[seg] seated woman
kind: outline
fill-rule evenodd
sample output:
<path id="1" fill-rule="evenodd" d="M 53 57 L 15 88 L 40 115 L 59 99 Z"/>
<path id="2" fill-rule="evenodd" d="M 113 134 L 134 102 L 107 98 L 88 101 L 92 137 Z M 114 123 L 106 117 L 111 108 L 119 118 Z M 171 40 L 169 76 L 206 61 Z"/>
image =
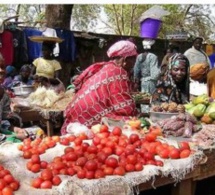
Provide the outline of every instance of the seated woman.
<path id="1" fill-rule="evenodd" d="M 132 84 L 130 80 L 130 73 L 134 66 L 137 54 L 136 46 L 130 41 L 121 40 L 112 45 L 107 52 L 107 54 L 111 61 L 97 63 L 90 66 L 84 71 L 75 79 L 74 83 L 77 93 L 67 107 L 64 113 L 65 119 L 64 123 L 61 129 L 62 134 L 67 134 L 67 127 L 69 123 L 78 122 L 87 126 L 90 127 L 96 124 L 100 123 L 102 117 L 108 117 L 114 119 L 121 119 L 119 120 L 127 119 L 131 116 L 135 116 L 136 112 L 135 102 L 132 98 L 131 94 Z"/>
<path id="2" fill-rule="evenodd" d="M 23 65 L 20 70 L 20 74 L 14 77 L 12 84 L 13 87 L 21 85 L 32 85 L 34 81 L 31 77 L 30 74 L 31 76 L 31 70 L 30 66 L 26 64 L 27 65 Z"/>
<path id="3" fill-rule="evenodd" d="M 178 104 L 182 104 L 188 102 L 189 100 L 189 62 L 187 58 L 187 57 L 182 54 L 178 53 L 177 53 L 172 56 L 171 56 L 168 67 L 169 67 L 166 71 L 164 75 L 161 75 L 157 82 L 156 89 L 152 96 L 152 104 L 159 104 L 163 102 L 174 102 Z"/>
<path id="4" fill-rule="evenodd" d="M 3 88 L 10 89 L 11 87 L 13 82 L 14 76 L 15 78 L 16 71 L 15 67 L 9 65 L 9 66 L 6 67 L 5 72 L 5 77 L 4 81 L 2 85 L 5 87 Z"/>
<path id="5" fill-rule="evenodd" d="M 38 75 L 37 76 L 35 81 L 35 85 L 39 86 L 43 86 L 48 89 L 52 89 L 58 94 L 62 92 L 65 92 L 65 87 L 63 83 L 58 79 L 53 79 L 55 78 L 50 79 L 46 77 Z"/>

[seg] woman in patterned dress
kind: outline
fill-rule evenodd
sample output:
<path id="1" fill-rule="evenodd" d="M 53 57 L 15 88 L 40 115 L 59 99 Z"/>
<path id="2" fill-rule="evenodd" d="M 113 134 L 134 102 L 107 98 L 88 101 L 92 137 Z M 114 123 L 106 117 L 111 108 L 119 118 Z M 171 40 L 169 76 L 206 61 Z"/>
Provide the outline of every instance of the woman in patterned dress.
<path id="1" fill-rule="evenodd" d="M 152 96 L 152 104 L 159 104 L 163 102 L 174 102 L 178 104 L 182 104 L 188 102 L 189 100 L 189 62 L 187 58 L 187 57 L 182 54 L 178 53 L 177 53 L 172 56 L 171 57 L 169 63 L 169 67 L 165 74 L 160 76 L 160 77 L 157 82 L 156 89 Z"/>
<path id="2" fill-rule="evenodd" d="M 78 122 L 87 126 L 90 127 L 96 124 L 100 123 L 102 117 L 108 117 L 114 119 L 125 119 L 136 114 L 135 103 L 132 98 L 131 93 L 131 87 L 130 76 L 129 74 L 133 68 L 135 61 L 137 53 L 136 47 L 133 43 L 129 41 L 121 40 L 112 45 L 107 52 L 107 54 L 111 61 L 97 63 L 90 66 L 78 76 L 74 83 L 76 87 L 77 92 L 73 100 L 69 104 L 66 109 L 64 113 L 65 120 L 61 130 L 62 135 L 67 133 L 66 129 L 69 123 Z"/>

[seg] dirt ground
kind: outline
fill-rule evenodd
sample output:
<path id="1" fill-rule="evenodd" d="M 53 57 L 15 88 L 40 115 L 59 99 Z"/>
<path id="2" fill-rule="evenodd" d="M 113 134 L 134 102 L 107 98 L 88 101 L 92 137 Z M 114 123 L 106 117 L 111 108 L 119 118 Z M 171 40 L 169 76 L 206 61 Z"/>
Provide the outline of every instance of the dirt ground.
<path id="1" fill-rule="evenodd" d="M 215 195 L 215 177 L 211 177 L 204 180 L 200 181 L 197 182 L 196 190 L 194 195 Z M 139 194 L 141 195 L 171 195 L 171 189 L 172 185 L 165 185 L 167 186 L 163 186 L 156 189 L 144 191 Z"/>

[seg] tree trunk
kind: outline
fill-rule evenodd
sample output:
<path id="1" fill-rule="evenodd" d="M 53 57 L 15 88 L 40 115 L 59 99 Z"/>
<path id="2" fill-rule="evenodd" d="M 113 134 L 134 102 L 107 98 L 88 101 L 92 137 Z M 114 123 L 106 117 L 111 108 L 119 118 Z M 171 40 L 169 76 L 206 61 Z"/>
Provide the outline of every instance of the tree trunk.
<path id="1" fill-rule="evenodd" d="M 72 13 L 73 5 L 74 4 L 55 4 L 57 5 L 48 4 L 46 8 L 45 16 L 47 23 L 47 27 L 52 28 L 58 28 L 66 30 L 70 30 L 70 21 Z M 61 72 L 60 73 L 60 78 L 61 80 L 64 84 L 66 87 L 69 83 L 71 75 L 72 63 L 73 62 L 66 63 L 62 61 L 60 61 L 62 68 Z"/>

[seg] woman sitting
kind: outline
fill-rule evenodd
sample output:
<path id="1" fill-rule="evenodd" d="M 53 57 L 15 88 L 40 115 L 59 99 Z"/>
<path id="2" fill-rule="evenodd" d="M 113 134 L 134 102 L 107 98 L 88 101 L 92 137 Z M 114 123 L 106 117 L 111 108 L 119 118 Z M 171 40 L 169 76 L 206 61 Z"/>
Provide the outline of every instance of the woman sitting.
<path id="1" fill-rule="evenodd" d="M 11 87 L 13 82 L 14 76 L 15 78 L 16 71 L 15 67 L 9 65 L 9 66 L 6 67 L 5 72 L 5 77 L 4 81 L 2 85 L 5 87 L 3 88 L 10 89 Z"/>
<path id="2" fill-rule="evenodd" d="M 29 65 L 23 65 L 20 70 L 20 74 L 14 77 L 12 84 L 13 87 L 21 85 L 32 85 L 34 81 L 31 77 L 30 74 L 31 76 L 31 69 Z"/>
<path id="3" fill-rule="evenodd" d="M 77 92 L 75 96 L 72 101 L 71 101 L 64 112 L 65 120 L 61 130 L 62 135 L 67 133 L 66 129 L 69 123 L 78 122 L 87 126 L 90 127 L 100 122 L 102 117 L 108 117 L 114 119 L 125 119 L 130 117 L 128 116 L 135 116 L 136 112 L 135 105 L 131 95 L 131 84 L 129 74 L 133 68 L 137 54 L 136 47 L 134 44 L 129 41 L 121 40 L 111 46 L 107 52 L 107 54 L 111 61 L 97 63 L 90 66 L 78 76 L 74 82 Z"/>
<path id="4" fill-rule="evenodd" d="M 187 57 L 182 54 L 178 53 L 177 53 L 172 56 L 171 57 L 169 63 L 169 67 L 164 75 L 160 76 L 160 77 L 157 82 L 156 89 L 152 96 L 152 104 L 159 104 L 163 102 L 174 102 L 178 104 L 182 104 L 188 102 L 189 100 L 189 62 L 187 58 Z"/>

